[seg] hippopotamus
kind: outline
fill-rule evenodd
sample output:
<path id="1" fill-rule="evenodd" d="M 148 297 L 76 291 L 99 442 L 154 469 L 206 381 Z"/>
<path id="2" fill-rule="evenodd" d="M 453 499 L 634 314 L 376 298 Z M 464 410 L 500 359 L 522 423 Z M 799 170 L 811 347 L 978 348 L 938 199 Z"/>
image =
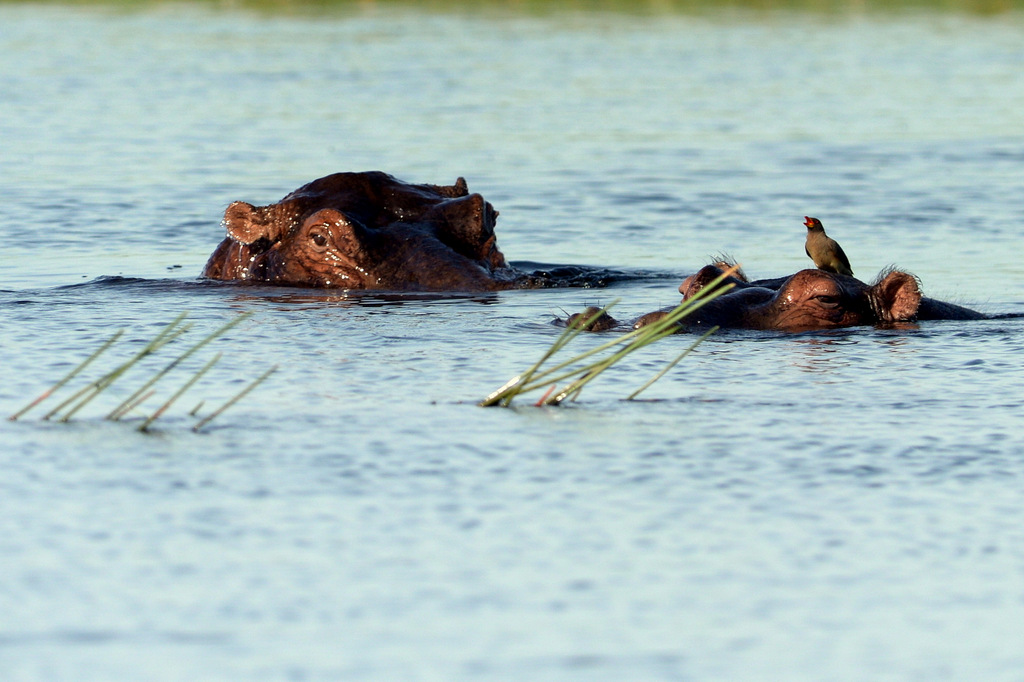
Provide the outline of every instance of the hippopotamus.
<path id="1" fill-rule="evenodd" d="M 518 275 L 510 269 L 496 244 L 494 228 L 497 211 L 479 194 L 471 194 L 463 177 L 449 186 L 404 183 L 383 172 L 336 173 L 308 183 L 273 204 L 258 207 L 238 200 L 226 208 L 222 224 L 227 234 L 205 265 L 203 277 L 221 280 L 239 280 L 325 288 L 415 290 L 491 290 L 512 287 Z"/>
<path id="2" fill-rule="evenodd" d="M 469 192 L 466 181 L 460 176 L 453 185 L 408 184 L 381 171 L 331 174 L 304 185 L 273 204 L 259 207 L 239 200 L 227 206 L 222 223 L 227 234 L 207 262 L 202 275 L 209 279 L 253 282 L 306 287 L 406 291 L 462 291 L 473 292 L 558 286 L 602 286 L 628 276 L 621 272 L 567 265 L 527 273 L 509 265 L 497 245 L 494 229 L 498 212 L 479 194 Z"/>
<path id="3" fill-rule="evenodd" d="M 961 306 L 923 297 L 917 277 L 896 269 L 883 270 L 872 284 L 867 284 L 853 277 L 818 269 L 805 269 L 787 277 L 749 282 L 744 275 L 727 277 L 722 283 L 733 285 L 730 290 L 709 302 L 682 321 L 683 329 L 695 329 L 712 327 L 797 331 L 829 329 L 865 325 L 891 325 L 922 320 L 968 320 L 987 319 L 987 315 Z M 724 273 L 725 262 L 705 267 L 685 279 L 678 289 L 687 301 Z M 642 316 L 633 324 L 635 329 L 665 317 L 667 311 L 659 311 Z"/>

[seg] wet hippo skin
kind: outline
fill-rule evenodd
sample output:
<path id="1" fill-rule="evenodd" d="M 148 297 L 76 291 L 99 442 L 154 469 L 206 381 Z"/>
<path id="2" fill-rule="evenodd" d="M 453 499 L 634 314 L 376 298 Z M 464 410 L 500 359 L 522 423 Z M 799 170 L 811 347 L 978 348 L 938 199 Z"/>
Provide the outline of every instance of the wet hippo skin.
<path id="1" fill-rule="evenodd" d="M 209 259 L 201 275 L 210 279 L 322 288 L 410 291 L 484 291 L 561 286 L 602 286 L 631 276 L 612 270 L 565 265 L 524 271 L 509 265 L 497 245 L 494 229 L 498 213 L 480 194 L 470 193 L 464 178 L 449 186 L 405 183 L 385 173 L 374 171 L 328 175 L 302 186 L 278 202 L 261 207 L 237 200 L 226 209 L 222 223 L 226 235 Z"/>
<path id="2" fill-rule="evenodd" d="M 964 307 L 924 297 L 915 276 L 898 270 L 884 270 L 871 285 L 852 277 L 817 269 L 806 269 L 787 277 L 749 282 L 743 277 L 728 277 L 725 282 L 733 285 L 732 289 L 708 303 L 683 322 L 689 328 L 717 326 L 727 328 L 807 330 L 945 319 L 962 320 L 986 319 L 986 315 Z M 684 300 L 691 298 L 723 273 L 718 264 L 706 266 L 683 281 L 679 288 Z M 634 326 L 643 326 L 665 315 L 662 311 L 641 317 Z"/>

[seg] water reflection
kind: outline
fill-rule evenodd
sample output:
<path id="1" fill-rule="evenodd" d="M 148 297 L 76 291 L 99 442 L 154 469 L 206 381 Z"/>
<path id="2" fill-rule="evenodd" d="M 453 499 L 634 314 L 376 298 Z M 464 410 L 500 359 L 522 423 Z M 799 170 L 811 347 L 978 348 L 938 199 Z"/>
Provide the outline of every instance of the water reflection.
<path id="1" fill-rule="evenodd" d="M 851 349 L 866 343 L 887 348 L 891 352 L 900 356 L 918 353 L 918 348 L 906 334 L 920 332 L 920 326 L 912 323 L 905 324 L 887 325 L 883 328 L 856 328 L 834 332 L 812 332 L 796 336 L 787 347 L 795 351 L 796 357 L 790 361 L 793 367 L 812 373 L 823 373 L 834 372 L 839 367 L 847 367 L 857 364 L 858 356 L 851 353 Z"/>
<path id="2" fill-rule="evenodd" d="M 193 278 L 185 279 L 152 279 L 118 276 L 102 276 L 91 281 L 34 292 L 43 297 L 64 294 L 86 295 L 95 294 L 107 295 L 106 290 L 115 290 L 113 295 L 139 293 L 155 295 L 226 294 L 229 300 L 238 302 L 253 301 L 265 301 L 290 304 L 294 307 L 311 307 L 329 305 L 376 307 L 427 302 L 471 302 L 490 306 L 499 300 L 496 292 L 420 292 L 341 290 L 274 286 L 244 282 L 226 282 Z M 34 293 L 30 291 L 13 292 L 23 295 Z"/>
<path id="3" fill-rule="evenodd" d="M 287 305 L 288 309 L 321 308 L 326 306 L 337 307 L 383 307 L 400 306 L 405 304 L 442 303 L 448 302 L 457 303 L 467 302 L 485 305 L 492 305 L 499 302 L 499 295 L 495 293 L 461 293 L 409 292 L 383 292 L 308 290 L 282 292 L 280 288 L 271 288 L 259 287 L 256 292 L 234 293 L 231 298 L 236 301 L 262 301 Z"/>
<path id="4" fill-rule="evenodd" d="M 839 338 L 830 334 L 826 336 L 817 334 L 810 336 L 802 336 L 795 338 L 790 347 L 793 351 L 794 358 L 790 362 L 794 367 L 810 373 L 824 373 L 833 372 L 839 367 L 849 366 L 852 362 L 848 353 L 843 352 L 847 346 L 855 345 L 859 342 L 847 333 L 843 333 Z"/>

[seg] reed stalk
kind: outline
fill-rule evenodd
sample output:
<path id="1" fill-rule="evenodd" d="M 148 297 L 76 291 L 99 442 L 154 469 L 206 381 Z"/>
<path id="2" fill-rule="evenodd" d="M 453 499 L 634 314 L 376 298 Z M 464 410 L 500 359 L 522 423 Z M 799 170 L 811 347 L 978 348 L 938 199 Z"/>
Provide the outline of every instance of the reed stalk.
<path id="1" fill-rule="evenodd" d="M 138 430 L 143 432 L 147 431 L 150 425 L 159 417 L 221 359 L 223 353 L 218 353 L 210 360 L 181 387 L 160 407 L 140 425 Z"/>
<path id="2" fill-rule="evenodd" d="M 61 417 L 60 421 L 66 422 L 74 414 L 107 388 L 139 361 L 151 354 L 186 331 L 188 327 L 178 328 L 188 313 L 185 311 L 180 314 L 159 333 L 156 337 L 147 344 L 130 359 L 110 372 L 89 384 L 46 414 L 42 420 L 49 419 L 75 400 L 80 400 L 77 404 Z"/>
<path id="3" fill-rule="evenodd" d="M 671 324 L 664 324 L 660 321 L 655 325 L 651 325 L 647 332 L 638 335 L 621 349 L 606 358 L 586 367 L 581 377 L 567 386 L 564 390 L 546 399 L 544 405 L 551 405 L 558 404 L 571 397 L 575 400 L 584 386 L 610 367 L 637 350 L 675 332 Z"/>
<path id="4" fill-rule="evenodd" d="M 82 371 L 120 338 L 125 331 L 122 329 L 118 331 L 87 358 L 51 387 L 36 398 L 20 410 L 9 417 L 9 421 L 15 421 L 49 397 Z"/>
<path id="5" fill-rule="evenodd" d="M 40 418 L 45 421 L 59 414 L 59 421 L 65 422 L 142 360 L 188 332 L 193 325 L 183 323 L 187 315 L 187 311 L 180 314 L 131 357 L 96 379 L 89 382 Z M 134 410 L 155 394 L 152 386 L 199 350 L 253 314 L 243 312 L 191 346 L 151 377 L 107 415 L 107 419 L 118 420 Z M 9 420 L 17 420 L 67 384 L 114 344 L 125 332 L 122 328 L 50 388 L 11 416 Z M 223 353 L 217 353 L 141 424 L 138 430 L 147 431 L 155 420 L 161 416 L 187 391 L 199 381 L 222 357 Z M 264 373 L 208 417 L 195 426 L 196 431 L 225 410 L 266 379 L 276 370 L 276 366 Z M 188 415 L 194 418 L 204 403 L 201 401 Z"/>
<path id="6" fill-rule="evenodd" d="M 134 409 L 139 406 L 146 401 L 157 392 L 154 390 L 150 390 L 135 399 L 127 408 L 129 411 Z"/>
<path id="7" fill-rule="evenodd" d="M 540 367 L 572 340 L 591 322 L 608 310 L 609 306 L 589 317 L 583 323 L 566 329 L 530 369 L 510 380 L 479 403 L 482 407 L 499 405 L 507 407 L 517 395 L 574 377 L 578 377 L 561 391 L 550 390 L 538 401 L 537 405 L 556 405 L 571 397 L 575 399 L 586 385 L 607 369 L 632 353 L 678 331 L 678 323 L 683 319 L 733 287 L 723 282 L 738 271 L 739 265 L 728 269 L 691 298 L 683 302 L 660 320 L 588 350 L 543 371 Z M 632 399 L 660 378 L 713 332 L 716 328 L 705 334 L 639 389 L 631 394 L 628 399 Z M 605 357 L 580 366 L 581 362 L 621 345 L 623 347 Z"/>
<path id="8" fill-rule="evenodd" d="M 193 426 L 193 431 L 197 432 L 204 426 L 218 416 L 265 380 L 279 368 L 276 364 L 258 377 L 241 391 L 219 408 Z"/>
<path id="9" fill-rule="evenodd" d="M 513 398 L 522 391 L 521 386 L 529 383 L 533 379 L 538 382 L 545 376 L 566 365 L 560 365 L 546 372 L 538 377 L 533 377 L 539 367 L 580 333 L 585 330 L 587 326 L 609 310 L 620 301 L 616 299 L 598 311 L 587 317 L 579 324 L 567 326 L 536 363 L 525 372 L 511 379 L 481 402 L 480 406 L 490 406 L 500 403 L 504 406 L 508 406 Z M 596 349 L 592 352 L 599 352 L 600 349 Z"/>
<path id="10" fill-rule="evenodd" d="M 647 382 L 627 397 L 626 400 L 633 400 L 642 392 L 662 377 L 687 355 L 712 334 L 718 330 L 719 326 L 714 326 L 701 336 L 692 344 L 669 363 L 653 377 Z"/>
<path id="11" fill-rule="evenodd" d="M 133 407 L 138 404 L 136 399 L 177 366 L 197 351 L 252 315 L 252 312 L 240 314 L 201 340 L 176 358 L 154 375 L 130 396 L 107 415 L 106 419 L 116 421 L 123 417 Z"/>

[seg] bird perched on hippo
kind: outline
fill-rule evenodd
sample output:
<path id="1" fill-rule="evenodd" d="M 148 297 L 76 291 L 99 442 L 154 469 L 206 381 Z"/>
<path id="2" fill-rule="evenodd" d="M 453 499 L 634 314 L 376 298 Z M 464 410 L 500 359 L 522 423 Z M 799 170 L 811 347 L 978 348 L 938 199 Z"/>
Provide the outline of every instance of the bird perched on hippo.
<path id="1" fill-rule="evenodd" d="M 840 245 L 827 235 L 820 220 L 812 217 L 805 217 L 805 225 L 807 229 L 807 235 L 805 243 L 805 252 L 812 260 L 817 268 L 825 271 L 853 277 L 853 272 L 848 258 Z"/>

